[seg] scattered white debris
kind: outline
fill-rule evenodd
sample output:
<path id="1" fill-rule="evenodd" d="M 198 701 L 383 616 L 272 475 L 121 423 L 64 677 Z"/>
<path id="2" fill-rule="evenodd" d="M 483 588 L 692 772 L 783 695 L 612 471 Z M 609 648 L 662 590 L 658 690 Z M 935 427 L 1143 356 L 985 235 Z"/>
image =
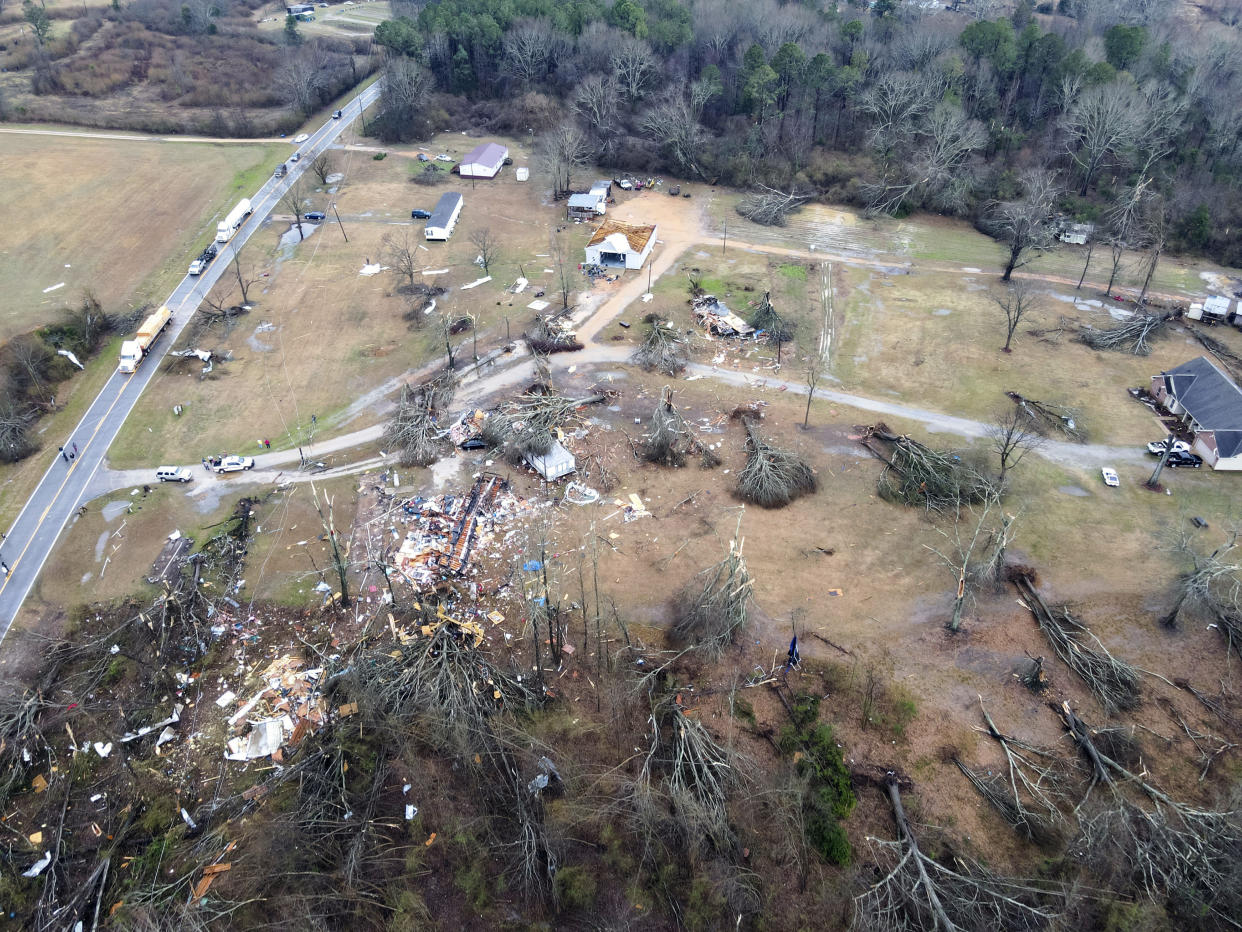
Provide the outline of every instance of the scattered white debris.
<path id="1" fill-rule="evenodd" d="M 65 286 L 65 281 L 57 284 L 44 289 L 43 288 L 43 293 L 49 293 Z"/>
<path id="2" fill-rule="evenodd" d="M 107 758 L 113 749 L 113 744 L 109 742 L 105 744 L 98 742 L 94 742 L 93 748 L 100 758 Z"/>
<path id="3" fill-rule="evenodd" d="M 411 821 L 418 813 L 418 808 L 412 804 L 406 804 L 405 809 L 405 817 L 406 821 Z"/>
<path id="4" fill-rule="evenodd" d="M 70 350 L 61 349 L 56 352 L 66 358 L 79 369 L 84 369 L 84 367 Z"/>
<path id="5" fill-rule="evenodd" d="M 197 825 L 191 817 L 186 809 L 183 807 L 179 810 L 184 822 L 188 825 L 191 830 L 197 830 Z"/>
<path id="6" fill-rule="evenodd" d="M 110 655 L 117 655 L 120 651 L 120 647 L 118 644 L 114 644 L 109 650 Z"/>
<path id="7" fill-rule="evenodd" d="M 422 275 L 436 275 L 449 273 L 450 269 L 446 268 L 445 269 L 433 270 L 423 270 Z"/>
<path id="8" fill-rule="evenodd" d="M 34 878 L 39 876 L 52 862 L 52 855 L 50 851 L 46 851 L 44 857 L 34 863 L 22 876 L 26 878 Z"/>
<path id="9" fill-rule="evenodd" d="M 461 286 L 461 290 L 467 290 L 478 286 L 492 280 L 491 275 L 478 279 L 471 283 Z"/>
<path id="10" fill-rule="evenodd" d="M 642 300 L 644 303 L 648 303 L 652 300 L 654 296 L 652 292 L 647 292 L 642 295 Z"/>
<path id="11" fill-rule="evenodd" d="M 538 312 L 541 312 L 551 305 L 549 301 L 538 299 L 537 300 L 530 302 L 527 307 Z"/>
<path id="12" fill-rule="evenodd" d="M 369 264 L 363 266 L 359 273 L 362 276 L 372 276 L 388 269 L 380 264 Z"/>
<path id="13" fill-rule="evenodd" d="M 236 697 L 235 693 L 229 689 L 216 700 L 217 707 L 224 708 L 234 701 Z"/>

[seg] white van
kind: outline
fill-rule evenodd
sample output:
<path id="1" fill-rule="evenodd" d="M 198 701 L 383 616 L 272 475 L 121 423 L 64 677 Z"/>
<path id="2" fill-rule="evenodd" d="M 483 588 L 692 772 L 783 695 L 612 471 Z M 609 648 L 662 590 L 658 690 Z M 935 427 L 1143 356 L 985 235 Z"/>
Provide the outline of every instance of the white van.
<path id="1" fill-rule="evenodd" d="M 156 479 L 161 482 L 174 481 L 183 483 L 192 481 L 193 477 L 189 470 L 182 467 L 167 466 L 163 466 L 156 469 Z"/>

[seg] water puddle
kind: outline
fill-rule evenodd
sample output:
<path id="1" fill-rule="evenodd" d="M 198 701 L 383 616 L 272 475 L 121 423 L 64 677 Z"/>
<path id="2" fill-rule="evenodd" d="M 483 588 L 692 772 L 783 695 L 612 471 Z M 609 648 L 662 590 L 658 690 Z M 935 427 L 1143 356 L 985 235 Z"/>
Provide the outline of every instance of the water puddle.
<path id="1" fill-rule="evenodd" d="M 130 506 L 130 502 L 126 500 L 117 500 L 105 503 L 101 508 L 101 513 L 105 521 L 110 523 L 128 510 Z"/>
<path id="2" fill-rule="evenodd" d="M 96 562 L 100 562 L 103 557 L 103 551 L 110 536 L 110 532 L 105 530 L 100 535 L 96 543 L 95 550 L 95 558 Z"/>
<path id="3" fill-rule="evenodd" d="M 1077 486 L 1067 485 L 1065 486 L 1060 486 L 1056 489 L 1061 493 L 1077 497 L 1089 497 L 1090 493 L 1086 490 Z"/>

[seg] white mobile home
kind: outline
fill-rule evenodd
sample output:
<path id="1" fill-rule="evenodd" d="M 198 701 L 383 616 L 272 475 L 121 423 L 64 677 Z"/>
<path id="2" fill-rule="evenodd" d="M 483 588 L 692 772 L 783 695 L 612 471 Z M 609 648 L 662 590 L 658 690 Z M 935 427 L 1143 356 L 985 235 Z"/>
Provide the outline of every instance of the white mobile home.
<path id="1" fill-rule="evenodd" d="M 597 229 L 585 248 L 585 260 L 587 264 L 609 267 L 619 267 L 627 269 L 641 269 L 651 252 L 656 242 L 657 227 L 626 224 L 615 220 L 606 220 Z"/>
<path id="2" fill-rule="evenodd" d="M 567 218 L 572 219 L 595 219 L 605 213 L 606 209 L 604 197 L 593 191 L 589 193 L 577 193 L 570 196 L 567 203 Z"/>
<path id="3" fill-rule="evenodd" d="M 447 241 L 452 234 L 462 209 L 464 201 L 462 195 L 456 192 L 450 192 L 442 195 L 424 228 L 425 239 L 435 241 Z"/>
<path id="4" fill-rule="evenodd" d="M 509 157 L 509 152 L 507 148 L 495 143 L 485 143 L 475 148 L 463 158 L 458 167 L 458 172 L 461 178 L 493 178 L 498 174 L 505 162 Z"/>

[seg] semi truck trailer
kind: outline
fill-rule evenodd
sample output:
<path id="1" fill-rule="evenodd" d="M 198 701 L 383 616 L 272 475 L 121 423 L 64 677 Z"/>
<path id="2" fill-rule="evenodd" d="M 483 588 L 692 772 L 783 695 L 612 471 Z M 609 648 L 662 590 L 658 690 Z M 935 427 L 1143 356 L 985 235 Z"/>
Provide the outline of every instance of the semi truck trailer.
<path id="1" fill-rule="evenodd" d="M 247 216 L 251 215 L 252 209 L 250 199 L 243 198 L 232 210 L 223 221 L 218 224 L 216 241 L 220 243 L 227 243 L 235 235 Z"/>
<path id="2" fill-rule="evenodd" d="M 122 343 L 118 369 L 121 373 L 133 373 L 159 335 L 169 324 L 172 314 L 166 305 L 162 305 L 159 309 L 147 317 L 137 332 L 134 339 Z"/>

